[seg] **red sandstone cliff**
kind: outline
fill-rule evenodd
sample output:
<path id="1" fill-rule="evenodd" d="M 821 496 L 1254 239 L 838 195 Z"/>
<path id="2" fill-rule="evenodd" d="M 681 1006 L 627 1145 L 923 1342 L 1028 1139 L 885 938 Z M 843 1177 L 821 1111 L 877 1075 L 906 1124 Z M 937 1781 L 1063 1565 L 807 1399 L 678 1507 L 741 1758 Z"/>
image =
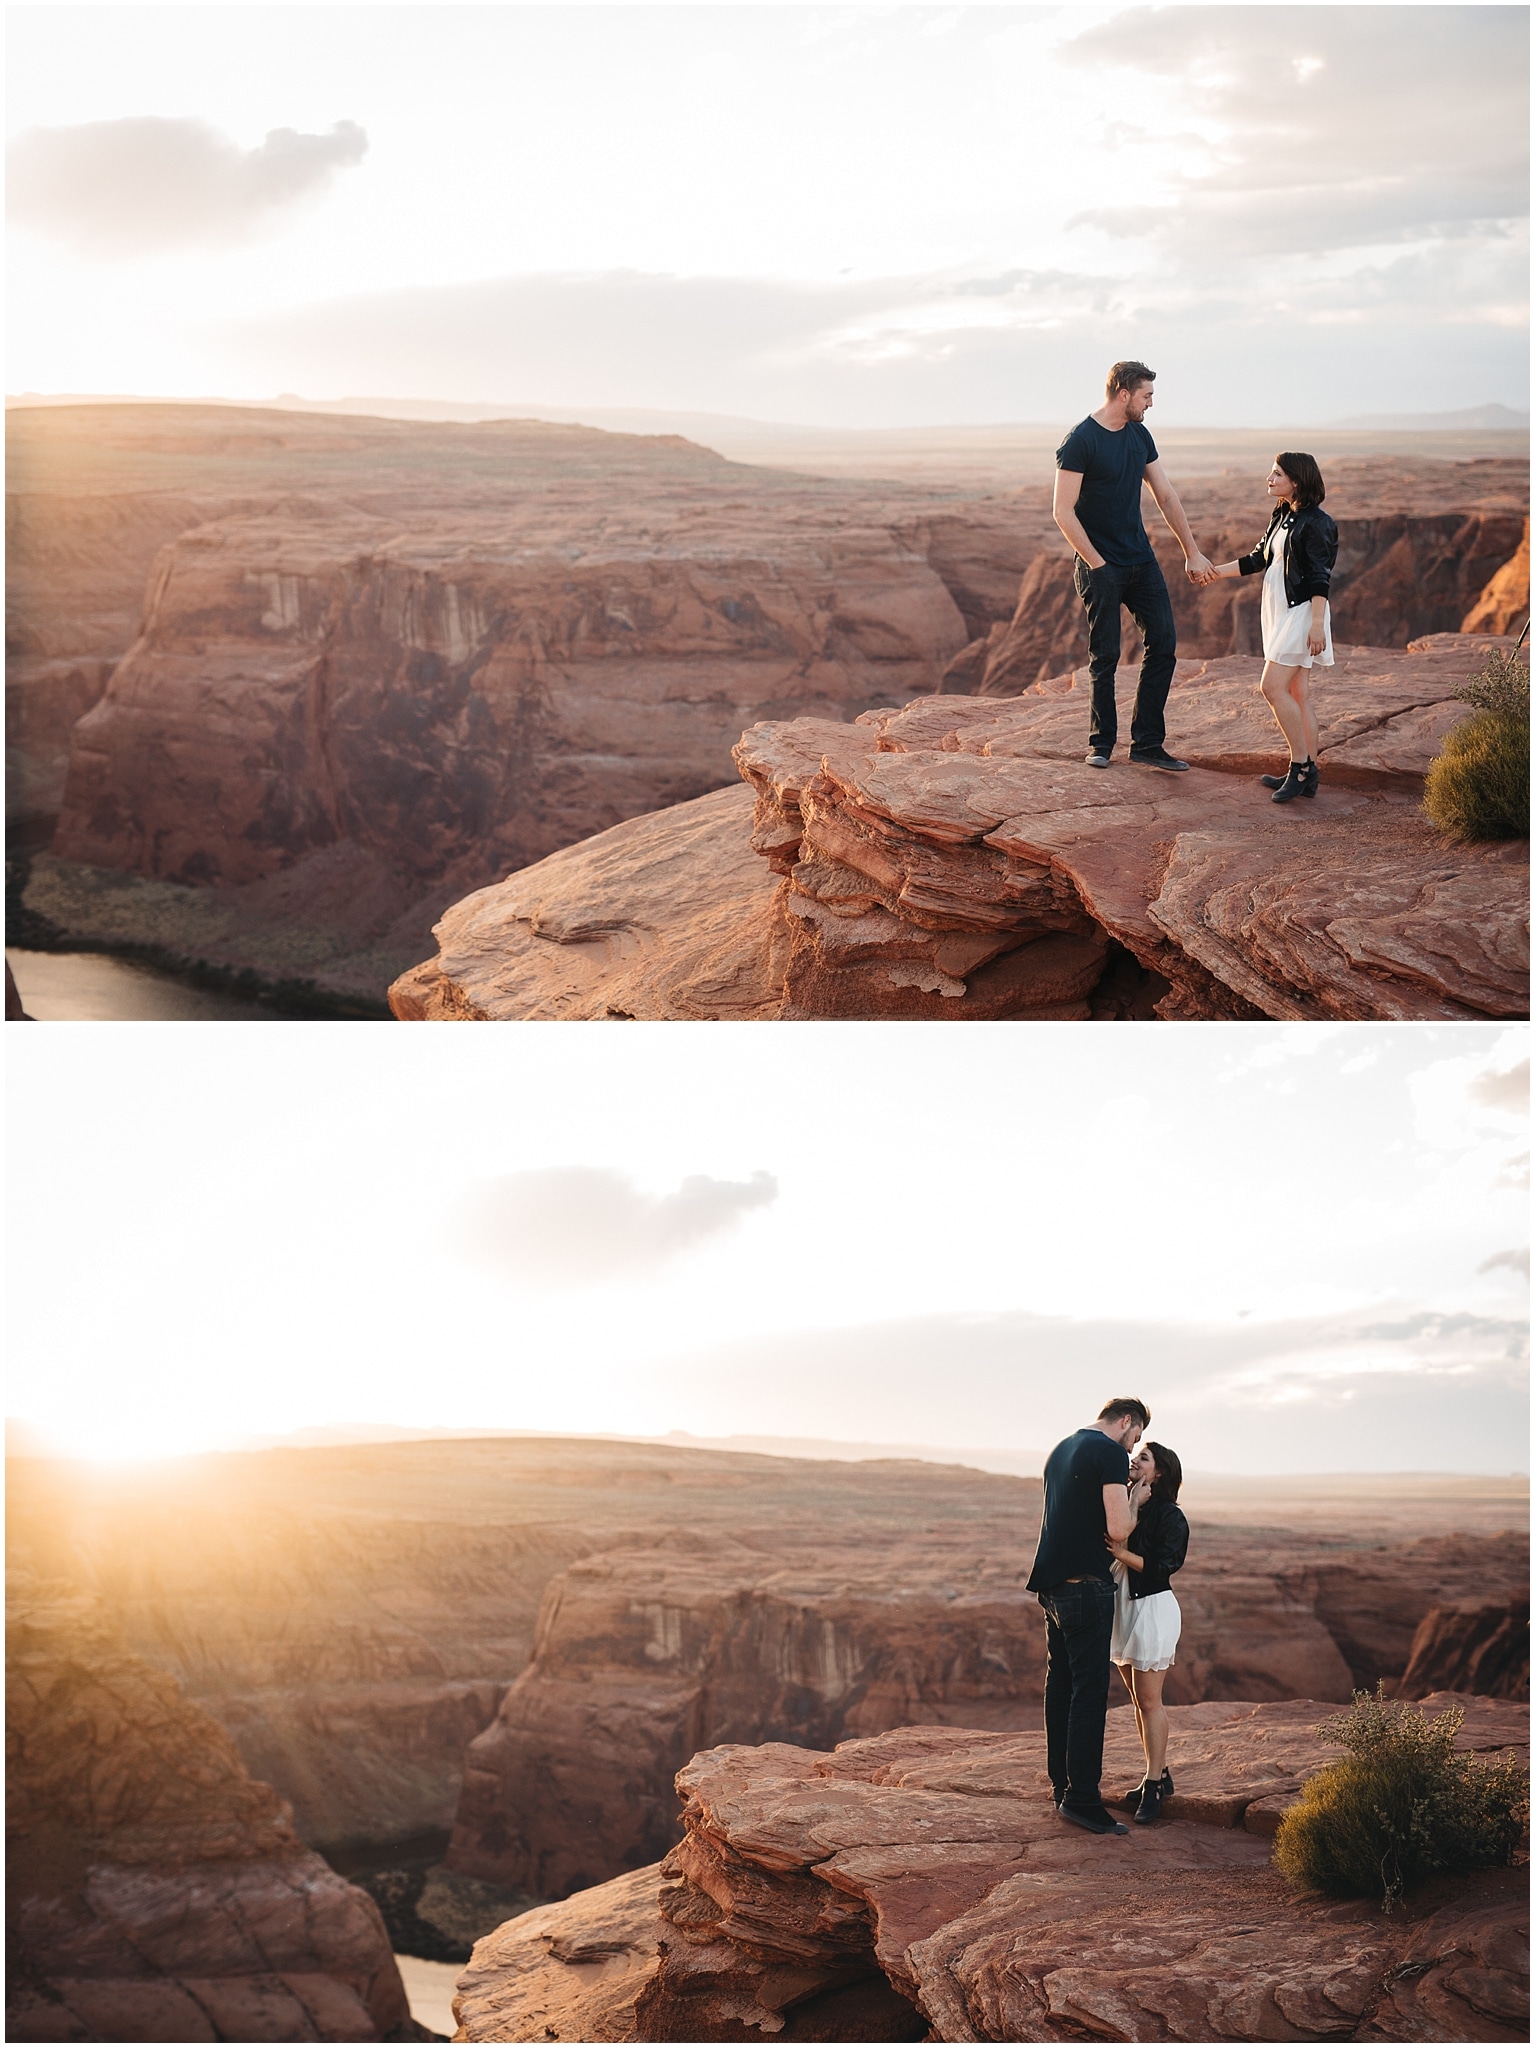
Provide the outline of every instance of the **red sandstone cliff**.
<path id="1" fill-rule="evenodd" d="M 418 2038 L 381 1919 L 371 1900 L 302 1846 L 275 1791 L 250 1777 L 227 1734 L 165 1675 L 131 1654 L 96 1605 L 48 1583 L 22 1579 L 7 1586 L 7 2039 L 35 2041 L 312 2039 L 342 2041 Z"/>
<path id="2" fill-rule="evenodd" d="M 747 1545 L 704 1530 L 681 1529 L 657 1545 L 602 1552 L 565 1571 L 546 1591 L 531 1661 L 509 1690 L 492 1725 L 469 1747 L 449 1865 L 535 1896 L 557 1896 L 661 1856 L 676 1835 L 671 1780 L 692 1753 L 724 1743 L 789 1741 L 820 1747 L 912 1722 L 1010 1730 L 1038 1727 L 1044 1675 L 1044 1630 L 1037 1602 L 1023 1589 L 1028 1564 L 979 1554 L 959 1536 L 858 1538 L 851 1530 L 817 1547 L 759 1536 Z M 1203 1525 L 1198 1552 L 1178 1581 L 1185 1633 L 1167 1687 L 1168 1701 L 1348 1699 L 1351 1689 L 1400 1675 L 1425 1613 L 1494 1586 L 1517 1598 L 1526 1581 L 1526 1548 L 1519 1539 L 1436 1536 L 1378 1551 L 1350 1546 L 1343 1556 L 1308 1537 Z"/>
<path id="3" fill-rule="evenodd" d="M 1448 511 L 1341 517 L 1332 611 L 1335 639 L 1380 648 L 1404 647 L 1413 639 L 1446 632 L 1506 633 L 1517 587 L 1521 545 L 1527 610 L 1528 523 L 1511 511 Z M 961 651 L 945 676 L 947 693 L 1009 697 L 1087 660 L 1085 625 L 1072 577 L 1073 558 L 1063 544 L 1042 547 L 1024 576 L 1013 617 Z M 1262 652 L 1259 625 L 1261 578 L 1244 578 L 1196 590 L 1182 572 L 1182 555 L 1171 535 L 1158 525 L 1153 538 L 1172 598 L 1180 656 L 1192 660 Z M 1249 551 L 1264 521 L 1240 525 L 1221 521 L 1200 526 L 1200 540 L 1211 560 L 1228 561 Z M 1139 659 L 1139 633 L 1126 614 L 1124 660 Z M 1499 597 L 1488 601 L 1489 578 L 1500 578 Z M 1195 504 L 1214 495 L 1207 485 L 1195 494 Z M 1225 504 L 1210 504 L 1209 512 L 1225 515 Z"/>
<path id="4" fill-rule="evenodd" d="M 915 1726 L 824 1752 L 787 1744 L 706 1749 L 678 1774 L 685 1838 L 663 1863 L 511 1922 L 478 1944 L 455 2001 L 462 2040 L 899 2040 L 1526 2039 L 1528 2016 L 1528 1874 L 1498 1870 L 1428 1888 L 1388 1919 L 1374 1901 L 1322 1901 L 1292 1894 L 1269 1863 L 1271 1835 L 1302 1783 L 1334 1754 L 1315 1732 L 1325 1708 L 1305 1698 L 1273 1704 L 1172 1707 L 1169 1758 L 1178 1788 L 1158 1826 L 1106 1841 L 1082 1837 L 1052 1813 L 1041 1737 Z M 1466 1748 L 1528 1757 L 1526 1717 L 1509 1707 L 1472 1699 L 1459 1740 Z M 1130 1711 L 1110 1713 L 1105 1784 L 1113 1791 L 1134 1783 L 1141 1764 Z"/>
<path id="5" fill-rule="evenodd" d="M 1322 793 L 1315 801 L 1275 807 L 1255 777 L 1282 765 L 1283 745 L 1257 689 L 1258 657 L 1180 662 L 1168 708 L 1170 743 L 1195 765 L 1175 779 L 1119 762 L 1105 774 L 1083 766 L 1087 680 L 1083 669 L 1003 699 L 938 696 L 841 724 L 816 720 L 766 721 L 745 733 L 735 755 L 756 802 L 725 792 L 620 828 L 457 903 L 436 926 L 437 955 L 397 982 L 390 997 L 399 1017 L 1111 1018 L 1124 1016 L 1423 1019 L 1523 1016 L 1528 1012 L 1528 843 L 1452 846 L 1435 835 L 1419 809 L 1423 777 L 1444 736 L 1465 711 L 1454 694 L 1493 641 L 1439 634 L 1400 652 L 1347 646 L 1314 688 L 1322 734 Z M 754 879 L 744 853 L 748 838 L 769 872 Z"/>
<path id="6" fill-rule="evenodd" d="M 521 422 L 445 427 L 211 407 L 142 405 L 11 412 L 8 772 L 17 845 L 52 843 L 23 892 L 38 930 L 240 970 L 336 999 L 370 1000 L 414 956 L 444 903 L 593 833 L 727 784 L 730 747 L 747 724 L 803 716 L 838 722 L 940 687 L 1011 691 L 1072 660 L 1079 624 L 1044 485 L 999 494 L 951 484 L 835 482 L 730 463 L 688 443 Z M 1518 463 L 1351 460 L 1332 472 L 1348 539 L 1339 584 L 1340 627 L 1379 646 L 1454 625 L 1515 546 L 1527 496 Z M 1214 657 L 1248 647 L 1252 592 L 1198 596 L 1176 581 L 1188 651 Z M 1250 540 L 1252 482 L 1222 476 L 1191 481 L 1186 495 L 1203 531 Z"/>
<path id="7" fill-rule="evenodd" d="M 1530 524 L 1527 517 L 1518 549 L 1490 580 L 1463 622 L 1461 630 L 1470 633 L 1518 634 L 1528 624 L 1530 616 Z"/>

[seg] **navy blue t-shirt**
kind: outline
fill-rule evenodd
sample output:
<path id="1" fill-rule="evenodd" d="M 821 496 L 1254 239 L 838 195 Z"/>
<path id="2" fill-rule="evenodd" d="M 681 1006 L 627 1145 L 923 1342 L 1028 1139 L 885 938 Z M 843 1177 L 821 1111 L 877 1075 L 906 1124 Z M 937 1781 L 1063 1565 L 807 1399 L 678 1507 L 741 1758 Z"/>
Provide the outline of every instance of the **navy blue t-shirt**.
<path id="1" fill-rule="evenodd" d="M 1097 1428 L 1083 1428 L 1056 1445 L 1044 1468 L 1044 1498 L 1040 1540 L 1027 1586 L 1029 1591 L 1047 1591 L 1069 1579 L 1090 1575 L 1112 1581 L 1112 1560 L 1104 1542 L 1107 1529 L 1102 1490 L 1106 1484 L 1127 1484 L 1130 1466 L 1128 1452 Z"/>
<path id="2" fill-rule="evenodd" d="M 1107 562 L 1124 567 L 1155 558 L 1142 518 L 1141 491 L 1145 467 L 1159 459 L 1154 442 L 1144 424 L 1130 423 L 1116 433 L 1089 416 L 1071 431 L 1056 451 L 1057 468 L 1081 474 L 1083 480 L 1074 510 L 1090 540 Z"/>

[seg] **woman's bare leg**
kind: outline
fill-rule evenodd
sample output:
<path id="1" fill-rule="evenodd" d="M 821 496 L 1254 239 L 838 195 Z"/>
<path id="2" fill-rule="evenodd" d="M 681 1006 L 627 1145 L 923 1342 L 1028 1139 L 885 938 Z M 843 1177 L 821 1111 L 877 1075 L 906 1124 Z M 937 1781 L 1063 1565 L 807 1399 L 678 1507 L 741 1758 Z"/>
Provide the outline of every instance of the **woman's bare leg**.
<path id="1" fill-rule="evenodd" d="M 1153 1783 L 1160 1779 L 1166 1760 L 1168 1733 L 1167 1713 L 1162 1701 L 1165 1672 L 1136 1670 L 1132 1671 L 1132 1686 L 1138 1723 L 1145 1755 L 1147 1781 Z"/>
<path id="2" fill-rule="evenodd" d="M 1135 1681 L 1136 1675 L 1132 1666 L 1128 1664 L 1120 1664 L 1115 1667 L 1118 1671 L 1130 1696 L 1136 1717 L 1137 1733 L 1144 1751 L 1145 1747 L 1145 1737 L 1140 1704 L 1136 1694 Z"/>
<path id="3" fill-rule="evenodd" d="M 1290 687 L 1291 698 L 1298 704 L 1302 719 L 1305 742 L 1305 757 L 1315 761 L 1318 757 L 1320 744 L 1319 729 L 1312 702 L 1310 685 L 1311 672 L 1303 668 L 1296 668 Z"/>
<path id="4" fill-rule="evenodd" d="M 1294 679 L 1304 672 L 1298 668 L 1269 662 L 1265 664 L 1259 686 L 1274 715 L 1288 743 L 1292 760 L 1300 763 L 1307 759 L 1309 750 L 1305 715 L 1293 692 Z"/>

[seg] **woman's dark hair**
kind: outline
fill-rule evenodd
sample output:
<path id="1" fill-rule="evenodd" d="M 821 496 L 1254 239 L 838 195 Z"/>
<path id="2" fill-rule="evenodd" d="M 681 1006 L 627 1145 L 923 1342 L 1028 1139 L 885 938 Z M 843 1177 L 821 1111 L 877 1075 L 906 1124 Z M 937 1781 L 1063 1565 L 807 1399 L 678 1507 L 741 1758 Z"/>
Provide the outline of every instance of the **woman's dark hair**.
<path id="1" fill-rule="evenodd" d="M 1322 504 L 1325 498 L 1325 487 L 1319 467 L 1314 457 L 1305 453 L 1285 452 L 1277 455 L 1274 461 L 1294 486 L 1293 499 L 1297 509 Z"/>
<path id="2" fill-rule="evenodd" d="M 1173 1503 L 1177 1501 L 1183 1478 L 1181 1462 L 1177 1455 L 1161 1444 L 1148 1441 L 1141 1446 L 1153 1459 L 1157 1474 L 1151 1489 L 1151 1497 Z"/>

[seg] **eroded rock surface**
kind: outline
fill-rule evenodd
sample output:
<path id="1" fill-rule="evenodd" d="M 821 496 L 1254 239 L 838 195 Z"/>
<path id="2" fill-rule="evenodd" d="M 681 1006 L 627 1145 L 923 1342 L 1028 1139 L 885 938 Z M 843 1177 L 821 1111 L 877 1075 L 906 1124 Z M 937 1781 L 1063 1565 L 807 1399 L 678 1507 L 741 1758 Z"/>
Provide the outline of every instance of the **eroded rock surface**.
<path id="1" fill-rule="evenodd" d="M 1157 1826 L 1107 1840 L 1083 1836 L 1052 1812 L 1042 1737 L 916 1726 L 820 1752 L 786 1744 L 708 1749 L 678 1774 L 685 1838 L 661 1866 L 565 1901 L 556 1928 L 525 1915 L 480 1944 L 459 1992 L 460 2039 L 581 2039 L 583 1936 L 606 1942 L 623 1998 L 594 2039 L 1054 2040 L 1097 2039 L 1520 2039 L 1527 2014 L 1527 1888 L 1522 1871 L 1492 1872 L 1422 1892 L 1390 1919 L 1373 1903 L 1298 1899 L 1268 1863 L 1276 1820 L 1304 1781 L 1335 1754 L 1317 1728 L 1327 1710 L 1313 1700 L 1172 1707 L 1169 1761 L 1179 1788 Z M 1464 1707 L 1460 1744 L 1488 1754 L 1527 1754 L 1527 1727 L 1517 1708 L 1436 1694 L 1425 1708 Z M 1109 1714 L 1105 1786 L 1112 1793 L 1135 1783 L 1141 1762 L 1130 1709 Z M 646 1929 L 658 1907 L 658 1940 L 646 1965 Z"/>
<path id="2" fill-rule="evenodd" d="M 412 1017 L 603 1016 L 608 988 L 640 989 L 643 1016 L 987 1018 L 1241 1017 L 1425 1020 L 1523 1016 L 1528 1010 L 1528 843 L 1448 844 L 1418 808 L 1427 767 L 1465 708 L 1455 694 L 1495 639 L 1439 633 L 1400 651 L 1348 646 L 1316 685 L 1323 787 L 1316 800 L 1274 806 L 1255 778 L 1284 764 L 1255 655 L 1180 662 L 1168 712 L 1170 745 L 1194 765 L 1176 778 L 1133 766 L 1122 750 L 1107 773 L 1085 767 L 1086 670 L 1046 680 L 1014 698 L 936 696 L 843 723 L 806 719 L 762 722 L 743 735 L 735 757 L 756 798 L 750 843 L 785 888 L 753 895 L 739 868 L 738 812 L 723 800 L 644 821 L 632 885 L 622 846 L 596 840 L 453 908 L 438 927 L 439 954 L 397 986 L 395 1013 Z M 601 926 L 624 931 L 632 953 L 603 956 L 584 937 Z M 722 883 L 705 955 L 693 937 L 711 888 Z M 738 961 L 742 1006 L 726 1007 L 719 971 Z M 541 943 L 530 943 L 544 892 L 557 908 Z M 666 877 L 671 913 L 648 878 Z M 1133 694 L 1134 672 L 1120 671 L 1121 698 Z"/>
<path id="3" fill-rule="evenodd" d="M 801 711 L 837 719 L 931 686 L 973 629 L 1006 615 L 1047 516 L 1042 507 L 927 486 L 845 484 L 738 465 L 674 436 L 637 437 L 521 420 L 446 427 L 209 407 L 147 405 L 40 409 L 11 414 L 12 803 L 70 867 L 221 893 L 229 927 L 222 950 L 204 956 L 196 916 L 182 909 L 183 951 L 222 964 L 240 955 L 271 976 L 264 902 L 237 894 L 327 858 L 356 894 L 319 957 L 290 963 L 320 988 L 371 979 L 374 997 L 421 945 L 435 913 L 465 891 L 617 822 L 731 782 L 730 747 L 746 722 Z M 388 973 L 366 956 L 393 949 Z"/>
<path id="4" fill-rule="evenodd" d="M 1024 1589 L 1040 1515 L 1038 1481 L 900 1459 L 847 1463 L 655 1444 L 495 1437 L 265 1451 L 178 1461 L 153 1478 L 23 1458 L 7 1462 L 8 1553 L 13 1563 L 98 1602 L 129 1647 L 231 1735 L 246 1769 L 292 1803 L 297 1835 L 351 1869 L 441 1860 L 453 1828 L 480 1878 L 542 1898 L 659 1858 L 674 1840 L 673 1774 L 700 1746 L 775 1738 L 823 1746 L 915 1720 L 1005 1730 L 1038 1726 L 1042 1654 L 1039 1608 Z M 1298 1499 L 1188 1495 L 1197 1541 L 1179 1586 L 1186 1628 L 1171 1699 L 1346 1698 L 1351 1685 L 1398 1678 L 1428 1610 L 1527 1595 L 1527 1498 L 1510 1485 Z"/>
<path id="5" fill-rule="evenodd" d="M 443 906 L 564 846 L 731 782 L 730 748 L 746 724 L 801 715 L 839 722 L 938 688 L 1012 692 L 1071 665 L 1082 628 L 1044 480 L 1013 490 L 919 468 L 908 481 L 798 475 L 730 461 L 674 436 L 619 435 L 525 420 L 454 426 L 213 406 L 144 404 L 12 409 L 8 416 L 8 774 L 12 845 L 52 857 L 22 889 L 35 943 L 136 948 L 165 965 L 251 971 L 288 999 L 378 1003 L 390 979 L 422 953 Z M 1520 462 L 1351 457 L 1328 469 L 1346 541 L 1339 577 L 1340 631 L 1385 646 L 1455 625 L 1516 548 L 1528 490 Z M 1206 658 L 1252 649 L 1255 590 L 1199 594 L 1174 575 L 1186 651 Z M 1265 512 L 1256 474 L 1186 478 L 1186 497 L 1201 533 L 1246 546 Z M 1038 1007 L 1072 1003 L 1087 966 L 1070 947 L 1057 973 L 1024 991 Z M 1007 1014 L 1007 975 L 996 976 L 977 1014 Z"/>
<path id="6" fill-rule="evenodd" d="M 531 1660 L 465 1758 L 463 1788 L 447 1861 L 455 1868 L 541 1897 L 558 1896 L 663 1856 L 676 1834 L 671 1778 L 693 1752 L 720 1744 L 787 1741 L 819 1748 L 913 1722 L 1019 1730 L 1039 1727 L 1044 1673 L 1044 1627 L 1023 1560 L 979 1550 L 961 1532 L 931 1528 L 918 1540 L 887 1525 L 811 1545 L 762 1530 L 736 1541 L 717 1530 L 673 1530 L 664 1541 L 593 1554 L 559 1576 L 545 1594 Z M 1205 1525 L 1178 1586 L 1184 1633 L 1166 1688 L 1168 1701 L 1348 1699 L 1352 1688 L 1399 1676 L 1426 1611 L 1492 1585 L 1516 1599 L 1525 1585 L 1527 1551 L 1520 1538 L 1441 1535 L 1379 1549 L 1350 1545 L 1341 1556 L 1313 1535 Z"/>
<path id="7" fill-rule="evenodd" d="M 1411 1643 L 1406 1667 L 1395 1691 L 1410 1700 L 1444 1689 L 1528 1701 L 1530 1673 L 1529 1604 L 1527 1596 L 1433 1608 L 1420 1622 Z"/>
<path id="8" fill-rule="evenodd" d="M 418 2038 L 381 1919 L 371 1900 L 303 1846 L 277 1793 L 250 1776 L 227 1733 L 161 1672 L 130 1653 L 96 1603 L 24 1577 L 7 1586 L 7 2039 L 32 2041 L 317 2039 L 343 2041 Z"/>

